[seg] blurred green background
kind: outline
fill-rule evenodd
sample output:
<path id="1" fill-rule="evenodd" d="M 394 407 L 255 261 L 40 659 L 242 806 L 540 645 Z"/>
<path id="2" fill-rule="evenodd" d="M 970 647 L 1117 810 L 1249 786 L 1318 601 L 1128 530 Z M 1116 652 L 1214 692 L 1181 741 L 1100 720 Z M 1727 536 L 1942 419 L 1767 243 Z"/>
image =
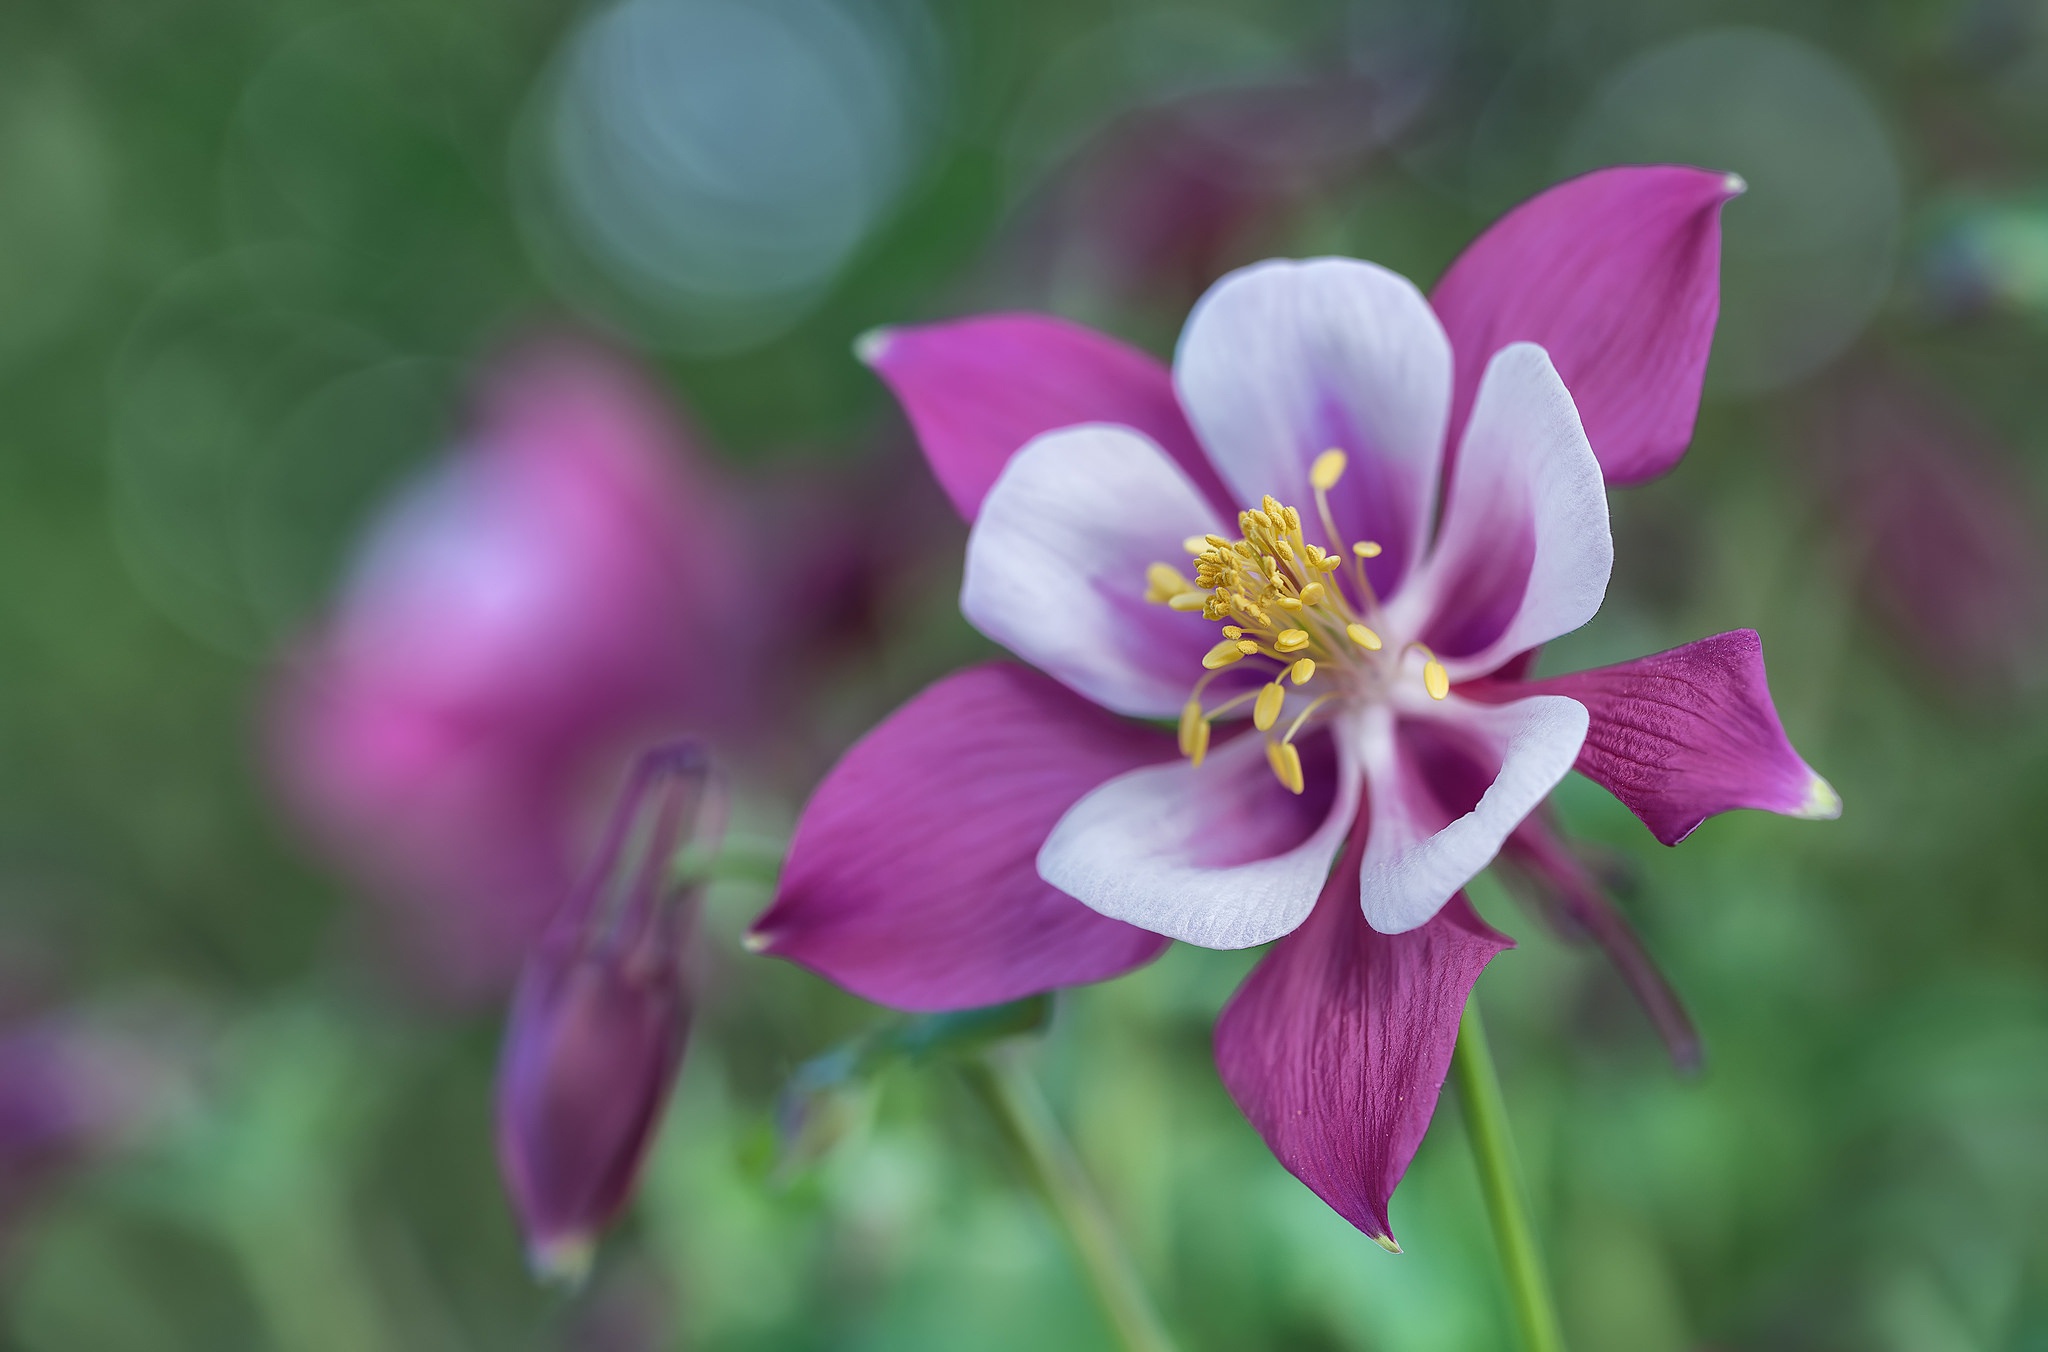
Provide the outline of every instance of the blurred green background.
<path id="1" fill-rule="evenodd" d="M 364 898 L 303 843 L 268 770 L 261 714 L 280 650 L 315 621 L 375 506 L 454 437 L 475 363 L 533 323 L 580 323 L 644 354 L 702 445 L 761 501 L 830 475 L 914 473 L 908 428 L 850 346 L 871 325 L 1001 308 L 1055 309 L 1165 353 L 1193 297 L 1223 269 L 1270 254 L 1352 253 L 1428 282 L 1500 210 L 1575 170 L 1667 158 L 1741 172 L 1752 190 L 1727 208 L 1723 318 L 1694 450 L 1672 476 L 1615 497 L 1617 579 L 1601 617 L 1545 659 L 1571 669 L 1746 625 L 1761 631 L 1787 728 L 1848 804 L 1835 825 L 1733 814 L 1666 851 L 1612 800 L 1574 779 L 1555 798 L 1573 831 L 1607 849 L 1627 908 L 1702 1026 L 1708 1070 L 1683 1082 L 1611 971 L 1482 880 L 1479 907 L 1520 942 L 1480 983 L 1574 1348 L 2048 1350 L 2048 741 L 2036 496 L 2048 453 L 2048 8 L 2034 3 L 1084 3 L 1007 0 L 626 0 L 622 3 L 18 0 L 0 11 L 0 928 L 6 1013 L 146 1028 L 158 1085 L 131 1130 L 9 1214 L 0 1262 L 0 1345 L 32 1351 L 1108 1348 L 1110 1337 L 1066 1247 L 947 1067 L 894 1068 L 867 1090 L 843 1139 L 808 1168 L 774 1168 L 773 1096 L 793 1067 L 887 1015 L 737 944 L 767 888 L 730 882 L 713 894 L 694 1047 L 640 1198 L 576 1297 L 530 1282 L 488 1145 L 499 1007 L 448 1008 L 410 988 L 362 937 Z M 1069 994 L 1031 1058 L 1186 1348 L 1458 1352 L 1511 1345 L 1505 1305 L 1456 1108 L 1449 1097 L 1393 1208 L 1406 1255 L 1385 1255 L 1285 1174 L 1234 1110 L 1209 1064 L 1209 1024 L 1252 957 L 1179 948 L 1130 979 Z M 808 658 L 815 678 L 773 710 L 757 764 L 736 764 L 742 840 L 772 855 L 817 773 L 862 729 L 930 678 L 984 650 L 953 609 L 961 531 L 941 518 L 876 591 L 858 641 Z"/>

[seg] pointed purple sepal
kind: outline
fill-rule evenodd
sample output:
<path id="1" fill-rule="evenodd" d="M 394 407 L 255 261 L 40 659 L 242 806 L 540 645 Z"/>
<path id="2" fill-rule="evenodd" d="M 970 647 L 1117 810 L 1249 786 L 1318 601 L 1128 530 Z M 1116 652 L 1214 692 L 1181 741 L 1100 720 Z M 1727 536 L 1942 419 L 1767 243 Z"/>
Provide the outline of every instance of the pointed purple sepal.
<path id="1" fill-rule="evenodd" d="M 1305 924 L 1277 943 L 1226 1006 L 1216 1026 L 1215 1049 L 1219 1071 L 1234 1100 L 1285 1167 L 1361 1231 L 1395 1251 L 1387 1203 L 1427 1130 L 1455 1049 L 1460 1019 L 1472 986 L 1489 960 L 1514 942 L 1485 925 L 1460 893 L 1423 926 L 1399 935 L 1382 935 L 1365 922 L 1358 893 L 1364 832 L 1358 831 Z"/>
<path id="2" fill-rule="evenodd" d="M 1160 445 L 1221 508 L 1229 509 L 1228 497 L 1183 414 L 1167 368 L 1151 356 L 1088 328 L 1049 315 L 1013 313 L 985 315 L 940 323 L 875 330 L 860 341 L 858 355 L 883 378 L 901 402 L 934 473 L 963 517 L 971 521 L 1009 458 L 1028 441 L 1050 430 L 1087 423 L 1112 423 L 1132 427 Z"/>
<path id="3" fill-rule="evenodd" d="M 1430 298 L 1454 345 L 1456 386 L 1450 443 L 1455 448 L 1488 360 L 1506 344 L 1526 340 L 1544 346 L 1577 406 L 1587 436 L 1610 484 L 1631 484 L 1658 476 L 1676 464 L 1691 439 L 1719 307 L 1720 208 L 1744 189 L 1740 178 L 1726 173 L 1669 165 L 1607 168 L 1559 184 L 1513 209 L 1473 242 L 1439 281 Z"/>

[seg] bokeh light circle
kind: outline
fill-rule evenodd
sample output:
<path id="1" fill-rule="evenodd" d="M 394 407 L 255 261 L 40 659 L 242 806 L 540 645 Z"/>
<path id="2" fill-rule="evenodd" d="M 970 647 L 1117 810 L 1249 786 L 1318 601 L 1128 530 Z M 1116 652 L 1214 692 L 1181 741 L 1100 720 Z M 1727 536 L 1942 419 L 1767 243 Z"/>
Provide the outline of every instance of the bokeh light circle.
<path id="1" fill-rule="evenodd" d="M 1734 171 L 1749 183 L 1749 192 L 1726 208 L 1722 318 L 1709 377 L 1710 388 L 1742 395 L 1790 385 L 1822 367 L 1856 339 L 1889 290 L 1900 244 L 1901 170 L 1881 116 L 1856 78 L 1829 54 L 1793 37 L 1760 29 L 1723 29 L 1693 35 L 1638 56 L 1601 85 L 1566 142 L 1561 169 L 1566 175 L 1614 163 L 1678 162 Z"/>
<path id="2" fill-rule="evenodd" d="M 894 208 L 932 139 L 937 50 L 924 12 L 907 3 L 855 4 L 845 0 L 623 0 L 592 15 L 571 37 L 531 109 L 516 163 L 526 234 L 541 265 L 572 300 L 664 347 L 695 352 L 735 351 L 762 342 L 801 319 Z"/>

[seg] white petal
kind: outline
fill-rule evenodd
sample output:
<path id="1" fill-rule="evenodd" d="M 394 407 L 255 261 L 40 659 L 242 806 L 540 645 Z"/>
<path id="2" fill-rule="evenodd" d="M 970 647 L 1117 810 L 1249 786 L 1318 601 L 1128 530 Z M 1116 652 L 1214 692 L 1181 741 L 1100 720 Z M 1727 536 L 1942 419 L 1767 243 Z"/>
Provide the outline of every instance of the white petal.
<path id="1" fill-rule="evenodd" d="M 1305 261 L 1271 260 L 1223 277 L 1197 304 L 1184 329 L 1175 359 L 1175 380 L 1182 404 L 1227 485 L 1249 506 L 1268 493 L 1314 517 L 1308 467 L 1325 449 L 1343 449 L 1350 465 L 1330 496 L 1337 527 L 1353 542 L 1373 539 L 1384 551 L 1371 565 L 1373 581 L 1385 596 L 1419 555 L 1426 541 L 1440 471 L 1450 403 L 1452 366 L 1448 338 L 1425 298 L 1406 278 L 1369 263 L 1339 257 Z M 1321 539 L 1321 526 L 1309 526 L 1308 538 Z"/>
<path id="2" fill-rule="evenodd" d="M 1308 819 L 1307 804 L 1281 787 L 1267 768 L 1264 737 L 1245 734 L 1212 751 L 1199 768 L 1184 761 L 1132 771 L 1105 783 L 1075 804 L 1055 826 L 1038 855 L 1040 877 L 1104 914 L 1198 946 L 1231 950 L 1257 945 L 1291 932 L 1309 915 L 1358 806 L 1360 776 L 1355 757 L 1340 753 L 1335 768 L 1335 794 L 1319 824 Z"/>
<path id="3" fill-rule="evenodd" d="M 1612 568 L 1613 549 L 1604 479 L 1569 393 L 1540 346 L 1515 342 L 1496 353 L 1484 374 L 1454 467 L 1438 538 L 1420 575 L 1392 609 L 1396 632 L 1417 634 L 1437 651 L 1454 681 L 1486 674 L 1523 651 L 1576 629 L 1592 618 L 1602 603 Z"/>
<path id="4" fill-rule="evenodd" d="M 1029 442 L 1011 458 L 982 504 L 969 538 L 961 601 L 963 613 L 981 632 L 1093 701 L 1122 714 L 1150 717 L 1174 717 L 1203 673 L 1201 658 L 1220 638 L 1217 626 L 1195 612 L 1179 612 L 1145 600 L 1148 565 L 1164 562 L 1191 573 L 1184 538 L 1222 529 L 1215 512 L 1184 473 L 1156 444 L 1127 427 L 1095 423 L 1050 432 Z"/>
<path id="5" fill-rule="evenodd" d="M 1451 697 L 1427 715 L 1447 726 L 1498 771 L 1474 807 L 1452 820 L 1411 756 L 1402 754 L 1400 726 L 1386 707 L 1373 710 L 1364 725 L 1361 750 L 1371 803 L 1367 842 L 1361 872 L 1361 903 L 1368 922 L 1381 933 L 1402 933 L 1428 922 L 1446 902 L 1490 863 L 1510 833 L 1571 769 L 1588 729 L 1588 712 L 1577 701 L 1561 696 L 1537 696 L 1497 706 Z"/>

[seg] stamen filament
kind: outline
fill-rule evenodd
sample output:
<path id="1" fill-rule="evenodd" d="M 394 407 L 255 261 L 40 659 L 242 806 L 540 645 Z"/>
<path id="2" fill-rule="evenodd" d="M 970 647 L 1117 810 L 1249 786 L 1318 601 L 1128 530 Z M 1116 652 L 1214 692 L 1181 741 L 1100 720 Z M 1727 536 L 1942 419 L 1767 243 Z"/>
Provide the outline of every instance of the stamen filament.
<path id="1" fill-rule="evenodd" d="M 1310 702 L 1292 722 L 1282 739 L 1283 743 L 1291 743 L 1309 717 L 1321 707 L 1335 697 L 1333 694 L 1325 694 Z"/>

